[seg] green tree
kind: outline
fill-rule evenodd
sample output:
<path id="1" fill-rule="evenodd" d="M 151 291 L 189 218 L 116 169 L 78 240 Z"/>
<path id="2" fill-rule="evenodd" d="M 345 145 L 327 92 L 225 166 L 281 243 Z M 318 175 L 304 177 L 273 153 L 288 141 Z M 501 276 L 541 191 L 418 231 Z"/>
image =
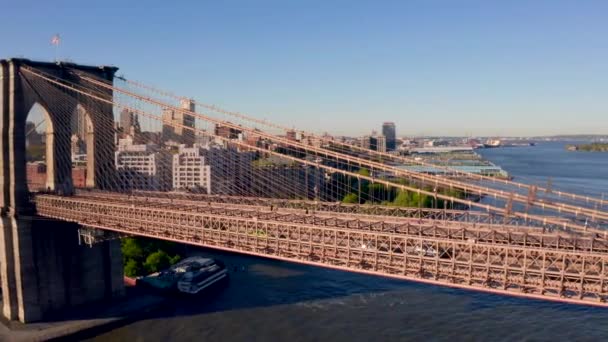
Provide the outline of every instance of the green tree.
<path id="1" fill-rule="evenodd" d="M 164 250 L 159 250 L 147 256 L 145 263 L 144 261 L 144 266 L 147 272 L 152 273 L 168 268 L 171 264 L 171 258 Z"/>
<path id="2" fill-rule="evenodd" d="M 153 273 L 168 267 L 181 259 L 179 252 L 181 248 L 179 244 L 160 240 L 137 237 L 130 237 L 121 240 L 121 247 L 123 256 L 124 274 L 131 277 L 144 275 L 147 273 Z"/>
<path id="3" fill-rule="evenodd" d="M 342 202 L 345 203 L 358 203 L 358 198 L 357 194 L 353 193 L 349 193 L 343 198 Z"/>
<path id="4" fill-rule="evenodd" d="M 449 196 L 461 199 L 463 199 L 466 197 L 464 192 L 462 190 L 454 189 L 444 189 L 439 193 Z M 439 199 L 437 201 L 437 206 L 438 208 L 442 208 L 453 209 L 454 207 L 454 202 L 449 200 Z"/>
<path id="5" fill-rule="evenodd" d="M 181 256 L 179 255 L 174 255 L 170 260 L 171 265 L 175 264 L 181 260 Z"/>
<path id="6" fill-rule="evenodd" d="M 392 205 L 396 206 L 405 207 L 411 206 L 411 199 L 408 192 L 404 190 L 399 190 L 397 195 L 392 203 Z"/>
<path id="7" fill-rule="evenodd" d="M 357 189 L 358 192 L 360 192 L 359 196 L 361 197 L 360 199 L 361 203 L 364 203 L 370 198 L 369 193 L 369 181 L 365 179 L 360 179 L 360 178 L 355 181 L 357 182 L 353 184 L 353 187 Z M 368 168 L 360 168 L 357 172 L 358 174 L 363 176 L 370 177 L 371 174 Z"/>
<path id="8" fill-rule="evenodd" d="M 141 263 L 133 259 L 129 259 L 125 264 L 124 269 L 124 274 L 129 277 L 135 277 L 139 276 L 143 274 L 143 269 Z"/>
<path id="9" fill-rule="evenodd" d="M 356 172 L 360 175 L 368 177 L 370 176 L 370 172 L 369 169 L 365 168 L 360 168 L 358 172 Z"/>
<path id="10" fill-rule="evenodd" d="M 123 258 L 123 262 L 127 265 L 128 261 L 133 260 L 136 262 L 143 262 L 144 258 L 144 251 L 139 240 L 135 238 L 128 237 L 121 240 L 121 246 Z"/>

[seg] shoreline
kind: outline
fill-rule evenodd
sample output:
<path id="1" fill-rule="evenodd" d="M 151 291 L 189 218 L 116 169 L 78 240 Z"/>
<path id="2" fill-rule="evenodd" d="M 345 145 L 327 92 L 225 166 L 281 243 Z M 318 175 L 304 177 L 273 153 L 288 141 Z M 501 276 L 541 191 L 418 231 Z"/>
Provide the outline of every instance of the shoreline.
<path id="1" fill-rule="evenodd" d="M 590 143 L 588 144 L 580 144 L 574 145 L 570 144 L 565 147 L 567 151 L 588 152 L 608 152 L 608 143 Z"/>

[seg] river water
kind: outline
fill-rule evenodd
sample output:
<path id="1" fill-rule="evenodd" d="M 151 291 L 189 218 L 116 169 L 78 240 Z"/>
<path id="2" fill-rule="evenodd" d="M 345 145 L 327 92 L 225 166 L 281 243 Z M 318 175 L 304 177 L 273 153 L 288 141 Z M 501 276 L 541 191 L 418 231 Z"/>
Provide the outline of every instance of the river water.
<path id="1" fill-rule="evenodd" d="M 597 341 L 608 340 L 608 309 L 555 303 L 494 295 L 312 267 L 260 258 L 203 250 L 201 254 L 222 259 L 231 270 L 231 283 L 226 289 L 209 298 L 176 299 L 169 308 L 149 319 L 141 320 L 96 337 L 97 341 L 370 341 L 435 340 L 525 341 L 556 340 Z M 519 181 L 541 184 L 552 178 L 553 187 L 601 196 L 608 193 L 608 153 L 565 152 L 564 143 L 541 143 L 534 147 L 488 149 L 480 152 L 488 159 L 504 168 Z"/>

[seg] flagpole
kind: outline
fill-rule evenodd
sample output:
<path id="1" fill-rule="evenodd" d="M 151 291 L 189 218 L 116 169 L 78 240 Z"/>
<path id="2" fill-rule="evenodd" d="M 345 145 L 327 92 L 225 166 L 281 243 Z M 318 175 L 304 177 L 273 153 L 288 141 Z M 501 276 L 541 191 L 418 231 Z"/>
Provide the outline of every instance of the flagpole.
<path id="1" fill-rule="evenodd" d="M 55 49 L 54 48 L 55 58 L 55 62 L 59 62 L 58 50 L 60 42 L 60 38 L 59 34 L 55 34 L 52 38 L 51 40 L 51 44 L 54 45 Z"/>

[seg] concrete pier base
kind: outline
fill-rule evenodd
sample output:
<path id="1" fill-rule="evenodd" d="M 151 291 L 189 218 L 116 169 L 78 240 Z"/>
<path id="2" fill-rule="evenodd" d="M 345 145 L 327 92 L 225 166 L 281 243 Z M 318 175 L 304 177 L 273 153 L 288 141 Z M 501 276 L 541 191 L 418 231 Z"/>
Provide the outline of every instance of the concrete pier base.
<path id="1" fill-rule="evenodd" d="M 102 301 L 122 296 L 124 291 L 122 259 L 119 241 L 106 241 L 90 247 L 79 244 L 76 224 L 30 216 L 23 216 L 18 219 L 4 219 L 0 228 L 0 262 L 2 273 L 3 315 L 10 320 L 18 320 L 25 323 L 51 319 L 54 312 L 87 303 Z"/>

